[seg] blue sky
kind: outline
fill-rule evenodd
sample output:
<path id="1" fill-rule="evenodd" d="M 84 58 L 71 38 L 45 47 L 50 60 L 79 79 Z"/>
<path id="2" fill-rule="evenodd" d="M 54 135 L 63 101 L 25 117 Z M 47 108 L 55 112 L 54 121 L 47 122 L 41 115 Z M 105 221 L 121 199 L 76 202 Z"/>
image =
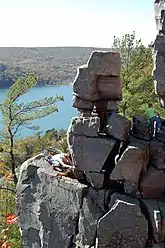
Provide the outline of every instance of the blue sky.
<path id="1" fill-rule="evenodd" d="M 85 46 L 106 47 L 110 47 L 113 41 L 113 37 L 116 36 L 120 37 L 126 33 L 130 33 L 135 29 L 137 38 L 141 38 L 146 45 L 153 41 L 156 34 L 156 30 L 154 18 L 154 0 L 73 0 L 0 0 L 0 20 L 1 26 L 0 30 L 1 34 L 0 41 L 0 46 Z"/>

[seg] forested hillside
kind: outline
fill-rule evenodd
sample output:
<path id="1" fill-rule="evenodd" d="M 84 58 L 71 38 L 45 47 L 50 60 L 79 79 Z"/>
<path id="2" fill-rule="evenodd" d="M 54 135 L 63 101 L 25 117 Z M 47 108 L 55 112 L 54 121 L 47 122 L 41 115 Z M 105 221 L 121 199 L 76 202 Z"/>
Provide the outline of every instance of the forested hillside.
<path id="1" fill-rule="evenodd" d="M 34 72 L 38 74 L 40 79 L 38 83 L 42 85 L 49 84 L 47 85 L 56 84 L 54 85 L 68 84 L 72 82 L 74 78 L 76 73 L 77 67 L 87 62 L 90 54 L 93 50 L 108 50 L 88 47 L 65 47 L 27 48 L 7 48 L 0 47 L 0 88 L 6 88 L 12 85 L 15 80 L 20 76 L 25 75 L 29 72 Z"/>

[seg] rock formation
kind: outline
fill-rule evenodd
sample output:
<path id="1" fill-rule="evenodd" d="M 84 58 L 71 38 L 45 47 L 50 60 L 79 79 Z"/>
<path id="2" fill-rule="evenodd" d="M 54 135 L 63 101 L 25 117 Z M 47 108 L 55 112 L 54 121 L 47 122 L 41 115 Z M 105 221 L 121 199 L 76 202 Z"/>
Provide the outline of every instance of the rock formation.
<path id="1" fill-rule="evenodd" d="M 162 107 L 165 107 L 165 0 L 155 0 L 155 14 L 156 26 L 158 33 L 155 40 L 153 50 L 154 68 L 153 73 L 155 84 L 155 88 L 156 92 L 158 95 L 159 96 Z"/>
<path id="2" fill-rule="evenodd" d="M 75 169 L 73 174 L 75 178 L 64 177 L 60 178 L 45 159 L 45 155 L 41 154 L 25 162 L 21 168 L 17 189 L 17 208 L 20 226 L 23 234 L 23 248 L 30 248 L 120 248 L 160 248 L 165 246 L 165 153 L 163 135 L 157 140 L 151 141 L 144 117 L 134 117 L 132 129 L 130 120 L 118 114 L 118 103 L 121 99 L 120 56 L 117 52 L 92 52 L 88 64 L 79 68 L 73 86 L 73 106 L 79 109 L 79 116 L 72 118 L 68 131 L 68 143 Z"/>

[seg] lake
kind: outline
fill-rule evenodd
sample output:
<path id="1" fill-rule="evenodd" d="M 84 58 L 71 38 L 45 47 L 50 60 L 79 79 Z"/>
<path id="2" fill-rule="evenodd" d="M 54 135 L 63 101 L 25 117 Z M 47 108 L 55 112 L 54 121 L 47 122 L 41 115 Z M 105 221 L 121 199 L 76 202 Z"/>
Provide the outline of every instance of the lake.
<path id="1" fill-rule="evenodd" d="M 72 117 L 77 116 L 78 112 L 77 109 L 73 108 L 72 105 L 72 88 L 71 84 L 66 86 L 54 86 L 48 87 L 50 86 L 37 87 L 30 90 L 24 95 L 20 97 L 20 101 L 28 102 L 29 101 L 37 100 L 41 99 L 45 97 L 56 96 L 56 95 L 65 97 L 64 98 L 64 102 L 58 102 L 57 104 L 59 111 L 41 119 L 33 121 L 33 124 L 41 126 L 40 127 L 42 132 L 44 132 L 49 129 L 55 128 L 56 130 L 63 129 L 67 129 L 69 125 L 70 121 Z M 30 136 L 34 134 L 36 132 L 23 127 L 20 133 L 20 137 Z M 6 89 L 0 89 L 0 101 L 1 103 L 6 96 L 8 91 L 7 89 Z M 0 122 L 0 129 L 4 127 L 2 125 Z M 2 116 L 0 112 L 0 117 L 2 121 Z"/>

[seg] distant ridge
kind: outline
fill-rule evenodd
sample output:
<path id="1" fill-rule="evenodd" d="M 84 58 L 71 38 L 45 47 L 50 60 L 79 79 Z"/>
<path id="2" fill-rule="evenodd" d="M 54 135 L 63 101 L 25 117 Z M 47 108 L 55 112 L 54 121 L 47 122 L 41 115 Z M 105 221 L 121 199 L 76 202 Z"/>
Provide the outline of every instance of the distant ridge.
<path id="1" fill-rule="evenodd" d="M 40 80 L 39 85 L 61 85 L 68 84 L 72 83 L 74 78 L 76 74 L 77 67 L 86 63 L 88 59 L 91 52 L 95 50 L 106 51 L 110 50 L 110 48 L 80 47 L 42 47 L 44 48 L 36 47 L 32 48 L 10 47 L 0 47 L 0 88 L 8 88 L 20 75 L 25 75 L 29 72 L 35 72 L 40 76 Z"/>

